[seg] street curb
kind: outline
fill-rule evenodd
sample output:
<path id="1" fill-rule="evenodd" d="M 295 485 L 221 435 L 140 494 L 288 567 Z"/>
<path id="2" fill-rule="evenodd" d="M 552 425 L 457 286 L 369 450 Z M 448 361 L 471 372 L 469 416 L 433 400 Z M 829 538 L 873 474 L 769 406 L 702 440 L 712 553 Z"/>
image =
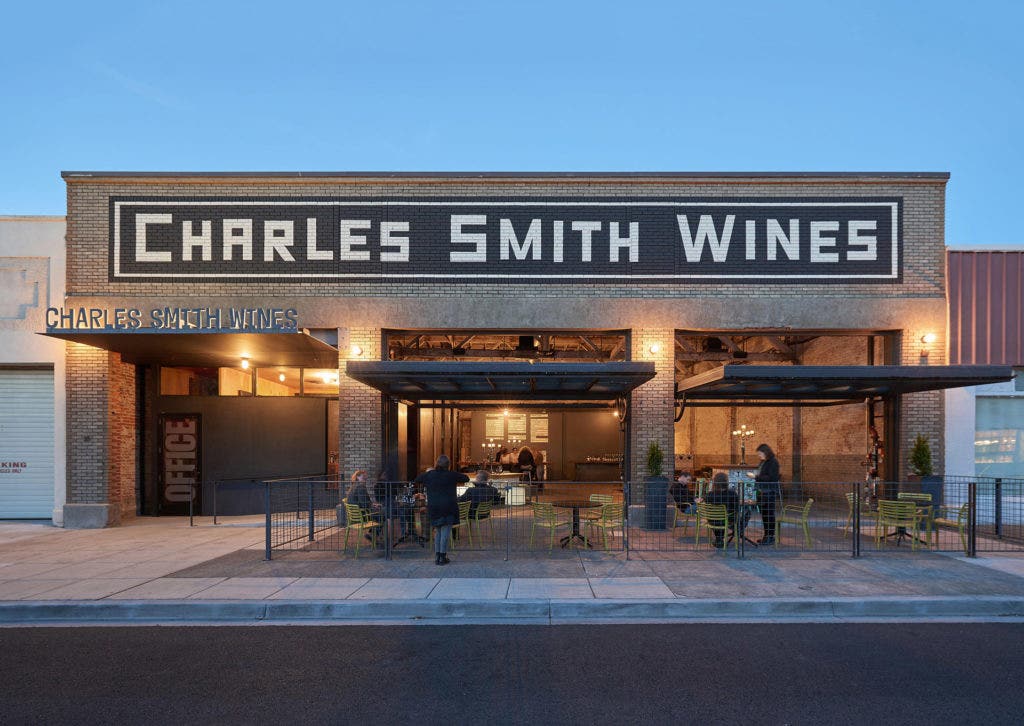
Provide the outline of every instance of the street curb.
<path id="1" fill-rule="evenodd" d="M 145 623 L 264 623 L 314 621 L 320 622 L 455 623 L 470 621 L 543 622 L 699 621 L 804 620 L 970 618 L 1024 618 L 1024 598 L 1012 596 L 923 597 L 897 598 L 800 598 L 597 600 L 376 600 L 313 601 L 205 601 L 183 600 L 153 601 L 37 601 L 0 603 L 0 625 Z"/>

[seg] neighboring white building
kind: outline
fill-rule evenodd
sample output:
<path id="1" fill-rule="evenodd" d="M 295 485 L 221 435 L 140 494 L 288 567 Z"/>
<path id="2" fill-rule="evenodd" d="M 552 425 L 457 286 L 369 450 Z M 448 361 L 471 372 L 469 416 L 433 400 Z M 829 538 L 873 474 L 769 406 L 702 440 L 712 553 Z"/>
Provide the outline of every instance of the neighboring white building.
<path id="1" fill-rule="evenodd" d="M 45 316 L 48 306 L 62 306 L 65 294 L 65 218 L 54 216 L 0 216 L 0 519 L 52 519 L 57 526 L 63 526 L 63 508 L 66 498 L 66 445 L 65 344 L 37 334 L 46 329 Z"/>
<path id="2" fill-rule="evenodd" d="M 1024 478 L 1024 250 L 950 250 L 947 254 L 947 277 L 949 362 L 955 364 L 1008 365 L 1016 367 L 1017 378 L 1011 382 L 947 390 L 945 429 L 946 453 L 945 474 L 983 477 Z"/>
<path id="3" fill-rule="evenodd" d="M 948 474 L 983 477 L 1024 478 L 1024 368 L 1017 368 L 1018 377 L 1013 382 L 946 390 L 946 450 Z"/>

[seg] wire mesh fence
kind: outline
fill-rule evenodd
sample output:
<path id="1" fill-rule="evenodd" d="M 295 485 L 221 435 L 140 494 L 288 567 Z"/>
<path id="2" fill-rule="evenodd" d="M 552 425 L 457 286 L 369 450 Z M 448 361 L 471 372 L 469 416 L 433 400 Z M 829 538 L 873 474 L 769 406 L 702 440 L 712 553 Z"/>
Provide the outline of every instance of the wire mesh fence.
<path id="1" fill-rule="evenodd" d="M 742 481 L 723 487 L 699 479 L 688 489 L 665 481 L 611 482 L 537 482 L 518 476 L 497 481 L 461 484 L 457 489 L 459 516 L 449 545 L 453 551 L 490 552 L 507 558 L 516 552 L 557 553 L 588 551 L 618 554 L 699 553 L 741 557 L 812 553 L 863 555 L 890 552 L 963 552 L 1024 551 L 1024 479 L 988 479 L 972 477 L 939 477 L 916 482 L 807 482 L 768 486 Z M 266 555 L 291 550 L 343 552 L 351 556 L 406 557 L 435 552 L 426 491 L 414 482 L 351 482 L 320 476 L 265 480 Z"/>

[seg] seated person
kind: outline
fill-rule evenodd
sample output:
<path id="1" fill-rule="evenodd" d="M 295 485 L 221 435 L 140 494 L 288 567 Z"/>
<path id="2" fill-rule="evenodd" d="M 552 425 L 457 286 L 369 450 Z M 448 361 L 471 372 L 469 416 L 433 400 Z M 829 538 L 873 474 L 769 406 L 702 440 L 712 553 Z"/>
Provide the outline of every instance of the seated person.
<path id="1" fill-rule="evenodd" d="M 692 486 L 692 475 L 688 472 L 682 472 L 675 482 L 669 487 L 669 492 L 677 508 L 684 514 L 691 514 L 695 513 L 694 493 Z"/>
<path id="2" fill-rule="evenodd" d="M 364 511 L 373 512 L 379 508 L 370 495 L 366 486 L 367 474 L 365 470 L 358 470 L 351 476 L 351 484 L 346 496 L 348 504 L 357 506 Z"/>
<path id="3" fill-rule="evenodd" d="M 488 483 L 489 475 L 487 471 L 481 470 L 476 473 L 472 486 L 467 489 L 464 494 L 458 497 L 459 502 L 469 501 L 471 503 L 470 508 L 470 517 L 474 517 L 479 504 L 482 503 L 493 503 L 499 501 L 499 493 L 497 489 Z"/>
<path id="4" fill-rule="evenodd" d="M 725 504 L 729 524 L 735 520 L 739 504 L 739 498 L 735 491 L 729 488 L 728 476 L 724 473 L 720 472 L 714 475 L 710 489 L 703 501 L 708 504 Z M 721 549 L 724 545 L 722 530 L 712 530 L 715 538 L 714 546 Z M 714 524 L 721 525 L 720 521 L 715 521 Z"/>

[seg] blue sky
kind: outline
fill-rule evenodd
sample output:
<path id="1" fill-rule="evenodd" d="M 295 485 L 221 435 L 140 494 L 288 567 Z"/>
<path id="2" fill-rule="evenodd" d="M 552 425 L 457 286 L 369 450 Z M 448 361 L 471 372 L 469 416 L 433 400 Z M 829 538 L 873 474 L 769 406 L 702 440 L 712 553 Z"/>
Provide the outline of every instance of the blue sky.
<path id="1" fill-rule="evenodd" d="M 216 2 L 207 2 L 26 3 L 4 8 L 5 39 L 0 45 L 0 214 L 62 214 L 65 200 L 60 170 L 847 170 L 948 171 L 947 244 L 958 246 L 1006 246 L 1024 243 L 1016 218 L 1024 185 L 1024 55 L 1020 39 L 1024 2 L 615 2 Z"/>

